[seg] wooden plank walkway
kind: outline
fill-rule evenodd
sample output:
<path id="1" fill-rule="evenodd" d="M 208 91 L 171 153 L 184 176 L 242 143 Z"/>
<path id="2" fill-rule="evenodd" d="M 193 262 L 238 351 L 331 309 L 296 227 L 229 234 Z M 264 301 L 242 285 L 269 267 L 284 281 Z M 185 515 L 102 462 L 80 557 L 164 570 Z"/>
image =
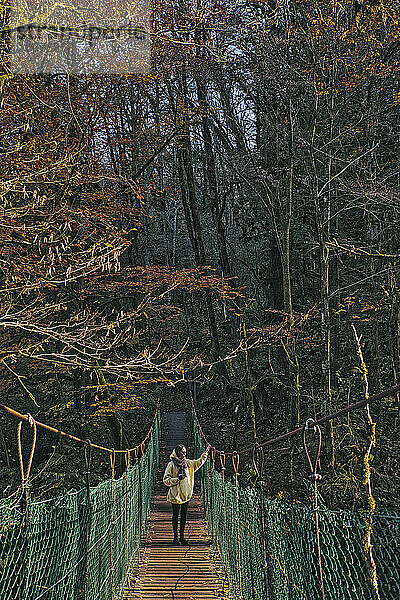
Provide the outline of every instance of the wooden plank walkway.
<path id="1" fill-rule="evenodd" d="M 141 556 L 137 577 L 128 578 L 123 600 L 228 600 L 224 590 L 224 581 L 218 577 L 216 566 L 212 559 L 199 493 L 195 492 L 189 504 L 185 534 L 190 546 L 172 546 L 172 512 L 170 503 L 166 501 L 167 489 L 162 482 L 162 477 L 172 449 L 179 443 L 187 443 L 188 431 L 188 418 L 186 412 L 169 412 L 163 416 L 163 439 L 157 480 L 152 505 L 152 510 L 148 524 L 147 535 L 141 551 Z"/>
<path id="2" fill-rule="evenodd" d="M 194 495 L 189 505 L 188 516 L 185 534 L 189 542 L 189 546 L 172 546 L 171 505 L 166 501 L 165 494 L 154 497 L 153 510 L 150 517 L 147 537 L 143 547 L 138 575 L 135 582 L 128 584 L 123 597 L 127 600 L 226 600 L 222 581 L 218 576 L 215 564 L 211 559 L 210 550 L 210 545 L 203 517 L 200 498 L 198 494 Z"/>

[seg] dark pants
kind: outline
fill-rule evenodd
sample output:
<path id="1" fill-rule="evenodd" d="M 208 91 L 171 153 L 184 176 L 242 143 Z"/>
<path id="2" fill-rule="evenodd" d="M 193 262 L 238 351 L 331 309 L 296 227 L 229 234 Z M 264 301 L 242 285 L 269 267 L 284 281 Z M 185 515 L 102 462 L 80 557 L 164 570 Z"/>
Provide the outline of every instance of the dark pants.
<path id="1" fill-rule="evenodd" d="M 184 531 L 186 523 L 187 513 L 189 502 L 181 504 L 172 504 L 172 509 L 173 513 L 172 518 L 172 524 L 174 536 L 176 540 L 178 537 L 178 518 L 180 512 L 180 538 L 182 539 L 184 536 Z"/>

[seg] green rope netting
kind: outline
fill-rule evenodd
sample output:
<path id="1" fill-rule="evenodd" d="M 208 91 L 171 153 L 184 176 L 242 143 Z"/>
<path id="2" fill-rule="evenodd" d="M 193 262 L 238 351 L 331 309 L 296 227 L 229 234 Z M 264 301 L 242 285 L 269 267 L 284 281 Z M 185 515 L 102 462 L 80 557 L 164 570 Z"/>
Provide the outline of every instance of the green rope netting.
<path id="1" fill-rule="evenodd" d="M 209 459 L 200 471 L 203 501 L 212 542 L 220 557 L 229 585 L 231 598 L 238 600 L 319 600 L 323 598 L 319 570 L 314 513 L 312 508 L 299 504 L 291 504 L 279 500 L 267 498 L 261 488 L 243 489 L 224 479 Z M 363 514 L 346 511 L 330 511 L 321 506 L 318 510 L 321 552 L 322 574 L 326 600 L 369 600 L 375 596 L 371 592 L 371 582 L 363 546 L 363 538 L 365 527 Z M 375 514 L 373 526 L 373 551 L 377 569 L 380 600 L 400 600 L 400 517 L 394 514 Z M 194 420 L 195 455 L 199 455 L 203 450 L 203 444 Z"/>
<path id="2" fill-rule="evenodd" d="M 88 496 L 86 489 L 66 493 L 56 498 L 40 502 L 28 501 L 27 512 L 9 501 L 1 501 L 0 506 L 0 600 L 115 600 L 121 596 L 130 567 L 137 560 L 141 538 L 149 511 L 153 485 L 158 466 L 160 437 L 160 419 L 158 414 L 153 429 L 153 434 L 142 457 L 127 469 L 119 479 L 106 481 L 91 489 Z"/>

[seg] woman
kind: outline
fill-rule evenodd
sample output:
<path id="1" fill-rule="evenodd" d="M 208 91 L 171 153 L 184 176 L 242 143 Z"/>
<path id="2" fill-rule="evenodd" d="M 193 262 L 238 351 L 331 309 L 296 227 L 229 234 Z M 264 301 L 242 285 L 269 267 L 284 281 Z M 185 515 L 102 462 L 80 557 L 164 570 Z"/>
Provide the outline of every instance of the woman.
<path id="1" fill-rule="evenodd" d="M 194 479 L 194 474 L 204 463 L 207 459 L 210 447 L 209 445 L 199 459 L 195 460 L 190 460 L 186 458 L 186 447 L 180 443 L 173 451 L 170 456 L 171 460 L 167 466 L 163 478 L 163 482 L 169 489 L 167 499 L 171 504 L 173 513 L 172 518 L 172 524 L 174 537 L 173 542 L 174 545 L 188 545 L 188 541 L 184 538 L 184 534 L 188 505 L 193 493 Z M 178 520 L 180 512 L 180 535 L 178 540 Z"/>

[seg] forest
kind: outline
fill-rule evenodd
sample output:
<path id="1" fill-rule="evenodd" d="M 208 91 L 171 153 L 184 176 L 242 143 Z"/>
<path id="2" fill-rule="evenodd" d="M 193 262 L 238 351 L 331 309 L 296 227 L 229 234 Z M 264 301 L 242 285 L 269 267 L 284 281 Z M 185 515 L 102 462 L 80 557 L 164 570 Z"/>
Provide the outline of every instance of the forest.
<path id="1" fill-rule="evenodd" d="M 197 0 L 153 0 L 150 66 L 145 72 L 128 74 L 17 74 L 7 68 L 5 36 L 1 41 L 0 108 L 1 141 L 0 152 L 0 403 L 85 439 L 121 450 L 139 442 L 152 419 L 158 397 L 163 408 L 190 410 L 193 392 L 202 426 L 219 447 L 230 451 L 260 443 L 398 384 L 400 376 L 399 206 L 400 7 L 397 0 Z M 381 511 L 396 508 L 400 486 L 399 442 L 400 412 L 398 393 L 323 425 L 320 492 L 326 506 L 356 510 L 372 505 Z M 65 487 L 82 487 L 83 452 L 41 430 L 33 463 L 32 494 L 40 498 L 52 497 Z M 308 466 L 299 436 L 270 447 L 265 454 L 263 480 L 267 494 L 292 501 L 308 498 Z M 19 484 L 16 421 L 0 411 L 0 487 L 4 499 L 15 494 Z M 251 487 L 255 476 L 250 454 L 240 464 L 240 483 Z M 109 476 L 108 461 L 96 455 L 93 484 Z M 7 12 L 2 2 L 2 31 L 7 30 Z"/>

